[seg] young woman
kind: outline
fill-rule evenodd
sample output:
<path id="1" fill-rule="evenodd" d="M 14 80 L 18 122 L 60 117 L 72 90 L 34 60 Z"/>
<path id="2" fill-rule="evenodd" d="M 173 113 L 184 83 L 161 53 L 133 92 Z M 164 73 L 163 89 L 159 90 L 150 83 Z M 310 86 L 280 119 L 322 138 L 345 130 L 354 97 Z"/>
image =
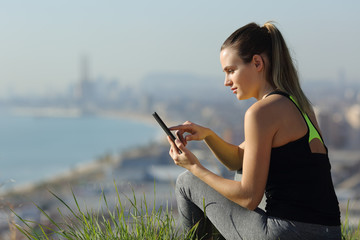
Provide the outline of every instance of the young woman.
<path id="1" fill-rule="evenodd" d="M 221 46 L 220 60 L 225 76 L 225 86 L 229 87 L 239 100 L 254 98 L 258 100 L 246 112 L 244 125 L 245 141 L 238 146 L 225 142 L 210 129 L 189 122 L 170 128 L 177 131 L 178 138 L 175 143 L 168 139 L 171 146 L 169 153 L 176 164 L 188 170 L 177 178 L 176 193 L 179 212 L 185 227 L 190 228 L 199 223 L 197 232 L 199 239 L 211 239 L 211 229 L 214 225 L 225 239 L 341 239 L 339 208 L 331 177 L 328 155 L 312 107 L 300 87 L 297 73 L 285 42 L 277 27 L 269 22 L 262 26 L 251 23 L 235 31 Z M 204 140 L 217 158 L 230 170 L 242 170 L 243 175 L 241 181 L 225 179 L 213 173 L 204 167 L 193 153 L 186 148 L 187 142 L 195 140 Z M 257 207 L 266 193 L 266 212 Z"/>

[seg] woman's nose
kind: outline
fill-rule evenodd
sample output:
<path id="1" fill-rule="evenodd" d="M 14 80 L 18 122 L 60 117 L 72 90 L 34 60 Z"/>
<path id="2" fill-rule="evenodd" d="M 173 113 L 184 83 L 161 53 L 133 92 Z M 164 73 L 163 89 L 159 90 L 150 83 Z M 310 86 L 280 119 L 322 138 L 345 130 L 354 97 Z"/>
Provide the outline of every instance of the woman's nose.
<path id="1" fill-rule="evenodd" d="M 230 86 L 231 85 L 231 81 L 227 76 L 225 77 L 224 86 Z"/>

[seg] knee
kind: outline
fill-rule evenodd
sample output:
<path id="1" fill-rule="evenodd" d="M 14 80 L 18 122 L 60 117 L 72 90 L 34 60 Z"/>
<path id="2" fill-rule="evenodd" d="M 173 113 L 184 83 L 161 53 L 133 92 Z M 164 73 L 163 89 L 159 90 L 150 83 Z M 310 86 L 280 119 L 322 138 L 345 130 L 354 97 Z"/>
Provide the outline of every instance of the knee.
<path id="1" fill-rule="evenodd" d="M 192 173 L 186 170 L 187 171 L 185 171 L 178 176 L 176 182 L 176 188 L 180 188 L 185 187 L 189 185 L 190 182 L 191 184 L 191 178 L 193 177 Z"/>
<path id="2" fill-rule="evenodd" d="M 196 177 L 190 172 L 189 171 L 185 171 L 179 175 L 176 181 L 175 192 L 180 195 L 183 196 L 187 196 L 188 199 L 191 195 L 191 189 L 193 185 L 196 185 L 196 181 L 197 181 Z"/>

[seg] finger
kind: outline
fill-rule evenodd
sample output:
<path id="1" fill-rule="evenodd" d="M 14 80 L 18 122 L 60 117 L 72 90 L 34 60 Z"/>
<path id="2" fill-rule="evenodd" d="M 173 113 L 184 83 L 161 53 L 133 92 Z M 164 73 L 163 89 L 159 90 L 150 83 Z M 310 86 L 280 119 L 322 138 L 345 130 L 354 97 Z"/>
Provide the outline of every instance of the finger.
<path id="1" fill-rule="evenodd" d="M 176 135 L 179 140 L 186 146 L 187 144 L 186 138 L 183 137 L 183 131 L 178 130 L 178 131 L 175 132 Z"/>
<path id="2" fill-rule="evenodd" d="M 189 134 L 185 136 L 185 140 L 186 142 L 194 140 L 197 140 L 198 138 L 198 134 Z"/>
<path id="3" fill-rule="evenodd" d="M 169 130 L 173 131 L 174 130 L 184 130 L 188 129 L 188 126 L 184 125 L 179 125 L 175 126 L 169 127 Z"/>
<path id="4" fill-rule="evenodd" d="M 190 121 L 186 121 L 186 122 L 180 125 L 170 127 L 169 129 L 172 130 L 184 130 L 191 129 L 191 127 L 192 123 Z"/>
<path id="5" fill-rule="evenodd" d="M 171 147 L 169 152 L 170 154 L 173 158 L 177 156 L 173 155 L 175 153 L 179 154 L 179 151 L 176 145 L 168 135 L 167 139 Z"/>
<path id="6" fill-rule="evenodd" d="M 183 143 L 178 139 L 176 139 L 175 142 L 175 144 L 178 150 L 179 149 L 182 153 L 186 151 L 187 151 L 187 150 Z"/>
<path id="7" fill-rule="evenodd" d="M 167 138 L 167 139 L 171 147 L 176 147 L 176 146 L 172 140 L 168 135 Z"/>

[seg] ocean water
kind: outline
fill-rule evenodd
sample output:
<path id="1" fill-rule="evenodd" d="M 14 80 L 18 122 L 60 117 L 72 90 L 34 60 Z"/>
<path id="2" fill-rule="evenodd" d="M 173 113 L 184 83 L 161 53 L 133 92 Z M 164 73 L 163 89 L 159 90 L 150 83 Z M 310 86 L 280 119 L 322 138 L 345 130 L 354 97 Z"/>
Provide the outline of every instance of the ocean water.
<path id="1" fill-rule="evenodd" d="M 155 125 L 150 124 L 132 119 L 126 119 L 104 118 L 92 116 L 91 117 L 61 118 L 12 116 L 8 115 L 6 116 L 0 116 L 0 190 L 26 183 L 38 181 L 53 176 L 69 169 L 81 163 L 90 162 L 107 153 L 117 154 L 127 149 L 146 144 L 154 140 L 159 133 L 159 128 Z"/>

